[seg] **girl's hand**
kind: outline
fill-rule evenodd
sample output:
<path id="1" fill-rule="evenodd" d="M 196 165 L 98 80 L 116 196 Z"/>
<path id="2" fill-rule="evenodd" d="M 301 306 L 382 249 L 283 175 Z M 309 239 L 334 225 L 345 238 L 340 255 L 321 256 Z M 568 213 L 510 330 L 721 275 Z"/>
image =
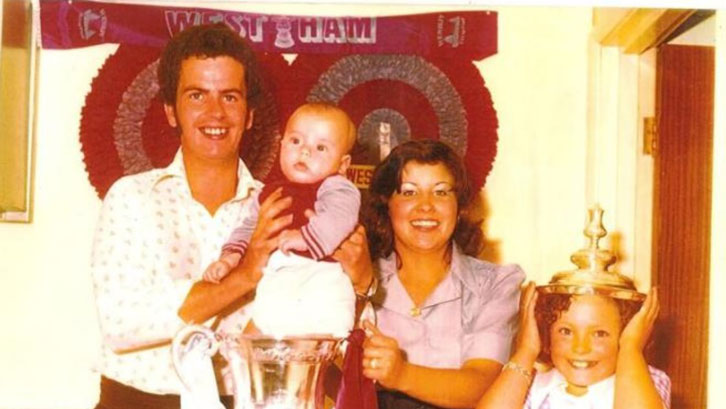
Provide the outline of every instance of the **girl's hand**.
<path id="1" fill-rule="evenodd" d="M 399 348 L 396 340 L 381 333 L 379 329 L 369 321 L 366 320 L 362 325 L 368 336 L 363 345 L 364 350 L 363 357 L 363 375 L 378 382 L 383 386 L 390 389 L 398 389 L 398 383 L 406 363 Z"/>
<path id="2" fill-rule="evenodd" d="M 643 304 L 640 309 L 627 324 L 620 335 L 619 345 L 621 350 L 633 349 L 639 351 L 643 350 L 653 329 L 659 310 L 659 305 L 657 292 L 657 288 L 651 288 Z"/>
<path id="3" fill-rule="evenodd" d="M 538 295 L 534 281 L 530 281 L 525 288 L 521 296 L 520 302 L 519 321 L 519 331 L 516 338 L 516 345 L 513 359 L 519 363 L 528 366 L 534 364 L 541 350 L 541 341 L 535 316 L 535 307 Z"/>

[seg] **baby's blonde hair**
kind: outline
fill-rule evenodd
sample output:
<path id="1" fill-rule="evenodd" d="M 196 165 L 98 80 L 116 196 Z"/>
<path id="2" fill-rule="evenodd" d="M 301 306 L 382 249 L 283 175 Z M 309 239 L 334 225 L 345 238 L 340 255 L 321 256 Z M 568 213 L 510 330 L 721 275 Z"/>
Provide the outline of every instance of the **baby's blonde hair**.
<path id="1" fill-rule="evenodd" d="M 320 101 L 322 102 L 308 102 L 298 107 L 290 116 L 287 123 L 290 123 L 295 116 L 305 113 L 314 113 L 334 115 L 336 116 L 345 123 L 346 130 L 344 135 L 339 135 L 342 137 L 345 144 L 344 153 L 350 153 L 357 139 L 357 130 L 354 123 L 346 112 L 336 105 L 330 102 Z"/>

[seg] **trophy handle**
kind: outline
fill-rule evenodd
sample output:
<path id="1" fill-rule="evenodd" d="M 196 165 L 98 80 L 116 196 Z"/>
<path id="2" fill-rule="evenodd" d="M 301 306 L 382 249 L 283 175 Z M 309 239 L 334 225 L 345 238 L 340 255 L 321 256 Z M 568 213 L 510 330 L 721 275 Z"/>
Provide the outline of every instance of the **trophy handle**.
<path id="1" fill-rule="evenodd" d="M 196 344 L 200 342 L 206 342 L 205 349 L 202 351 L 205 356 L 210 358 L 219 350 L 219 342 L 214 332 L 208 328 L 200 325 L 189 325 L 184 327 L 177 333 L 172 341 L 171 351 L 174 368 L 181 381 L 188 390 L 193 390 L 194 383 L 190 382 L 189 377 L 184 370 L 183 359 L 187 353 L 194 349 Z"/>

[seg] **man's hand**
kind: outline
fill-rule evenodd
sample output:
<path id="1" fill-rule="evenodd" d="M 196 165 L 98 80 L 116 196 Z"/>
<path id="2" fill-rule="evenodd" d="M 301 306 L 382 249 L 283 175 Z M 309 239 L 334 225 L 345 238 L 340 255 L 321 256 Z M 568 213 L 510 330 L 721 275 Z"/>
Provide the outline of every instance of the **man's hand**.
<path id="1" fill-rule="evenodd" d="M 193 285 L 179 311 L 180 318 L 189 323 L 201 323 L 216 315 L 255 289 L 270 255 L 278 246 L 278 239 L 276 234 L 292 222 L 292 215 L 278 217 L 280 213 L 291 205 L 292 198 L 281 198 L 281 189 L 277 189 L 260 206 L 258 221 L 256 228 L 252 235 L 248 246 L 240 264 L 231 270 L 225 279 L 218 284 L 200 281 Z"/>
<path id="2" fill-rule="evenodd" d="M 344 270 L 349 276 L 353 284 L 356 293 L 363 294 L 367 291 L 372 282 L 374 276 L 373 271 L 373 267 L 370 256 L 365 229 L 360 223 L 347 239 L 341 243 L 332 256 L 336 261 L 340 262 Z"/>
<path id="3" fill-rule="evenodd" d="M 279 236 L 276 234 L 292 223 L 293 218 L 292 214 L 284 216 L 278 217 L 280 213 L 291 206 L 292 202 L 292 197 L 286 197 L 282 198 L 282 189 L 278 188 L 261 203 L 258 218 L 258 222 L 255 230 L 252 235 L 244 257 L 240 266 L 245 271 L 249 271 L 252 279 L 259 280 L 262 274 L 262 270 L 266 265 L 270 255 L 279 245 Z"/>

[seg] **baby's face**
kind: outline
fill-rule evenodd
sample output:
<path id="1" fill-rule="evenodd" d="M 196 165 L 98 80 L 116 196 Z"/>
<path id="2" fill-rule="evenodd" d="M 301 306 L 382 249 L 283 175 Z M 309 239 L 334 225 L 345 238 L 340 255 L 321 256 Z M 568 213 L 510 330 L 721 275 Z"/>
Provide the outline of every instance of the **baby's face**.
<path id="1" fill-rule="evenodd" d="M 314 183 L 334 174 L 344 174 L 350 163 L 350 157 L 347 153 L 347 123 L 334 113 L 303 111 L 293 115 L 288 122 L 281 142 L 280 161 L 282 171 L 288 180 L 298 183 Z"/>
<path id="2" fill-rule="evenodd" d="M 554 365 L 570 384 L 581 386 L 589 386 L 610 376 L 615 373 L 621 327 L 619 310 L 613 301 L 603 296 L 593 295 L 573 296 L 569 310 L 563 313 L 551 327 L 551 357 Z"/>

